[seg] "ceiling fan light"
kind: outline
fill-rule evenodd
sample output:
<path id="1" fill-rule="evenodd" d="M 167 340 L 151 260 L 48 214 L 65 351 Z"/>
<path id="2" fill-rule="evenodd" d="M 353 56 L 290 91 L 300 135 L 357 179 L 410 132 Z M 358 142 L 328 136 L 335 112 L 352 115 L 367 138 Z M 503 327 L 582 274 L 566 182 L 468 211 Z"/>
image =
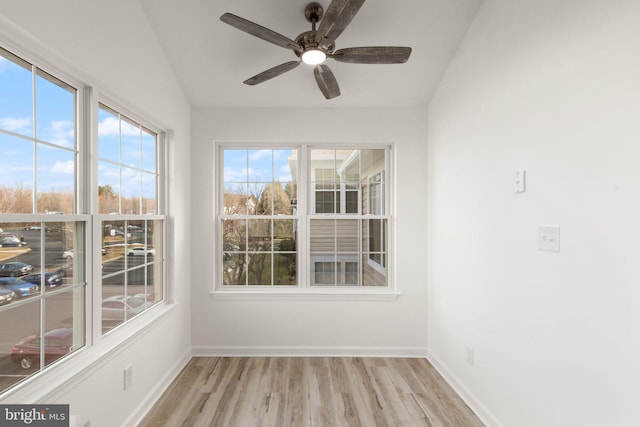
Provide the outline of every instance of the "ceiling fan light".
<path id="1" fill-rule="evenodd" d="M 303 62 L 310 65 L 316 65 L 320 64 L 324 62 L 326 58 L 326 53 L 319 49 L 308 49 L 304 51 L 301 57 Z"/>

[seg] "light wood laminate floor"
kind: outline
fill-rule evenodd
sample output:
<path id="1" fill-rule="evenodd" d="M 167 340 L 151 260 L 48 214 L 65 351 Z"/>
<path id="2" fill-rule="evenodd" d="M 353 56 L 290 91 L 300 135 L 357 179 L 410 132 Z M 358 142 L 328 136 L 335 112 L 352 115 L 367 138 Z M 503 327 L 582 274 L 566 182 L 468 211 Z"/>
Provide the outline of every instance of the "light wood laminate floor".
<path id="1" fill-rule="evenodd" d="M 479 427 L 484 425 L 425 359 L 401 358 L 297 357 L 196 357 L 191 360 L 142 421 L 139 427 L 213 426 L 248 427 L 380 426 Z"/>

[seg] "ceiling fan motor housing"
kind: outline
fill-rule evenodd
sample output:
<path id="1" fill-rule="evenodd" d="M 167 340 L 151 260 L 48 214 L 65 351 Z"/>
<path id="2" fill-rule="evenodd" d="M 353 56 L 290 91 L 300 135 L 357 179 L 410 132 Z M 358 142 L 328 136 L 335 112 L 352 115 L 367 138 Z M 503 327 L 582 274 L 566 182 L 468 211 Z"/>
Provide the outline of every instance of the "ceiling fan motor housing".
<path id="1" fill-rule="evenodd" d="M 323 51 L 328 54 L 332 53 L 335 47 L 335 43 L 332 42 L 331 44 L 323 46 L 320 45 L 320 38 L 317 31 L 308 31 L 300 34 L 295 40 L 300 46 L 303 52 L 310 49 L 318 49 Z M 300 51 L 295 53 L 299 56 L 301 55 Z"/>

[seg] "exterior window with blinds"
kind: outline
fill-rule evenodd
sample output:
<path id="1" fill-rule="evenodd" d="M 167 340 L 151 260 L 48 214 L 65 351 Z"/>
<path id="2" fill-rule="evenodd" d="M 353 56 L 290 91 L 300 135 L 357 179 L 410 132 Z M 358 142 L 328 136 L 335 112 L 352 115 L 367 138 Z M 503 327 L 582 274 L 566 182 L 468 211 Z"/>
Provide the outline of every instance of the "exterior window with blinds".
<path id="1" fill-rule="evenodd" d="M 379 148 L 342 147 L 336 148 L 312 147 L 303 145 L 290 147 L 241 147 L 218 145 L 217 248 L 217 289 L 361 287 L 386 287 L 390 285 L 388 273 L 390 216 L 388 183 L 391 148 L 387 146 Z"/>

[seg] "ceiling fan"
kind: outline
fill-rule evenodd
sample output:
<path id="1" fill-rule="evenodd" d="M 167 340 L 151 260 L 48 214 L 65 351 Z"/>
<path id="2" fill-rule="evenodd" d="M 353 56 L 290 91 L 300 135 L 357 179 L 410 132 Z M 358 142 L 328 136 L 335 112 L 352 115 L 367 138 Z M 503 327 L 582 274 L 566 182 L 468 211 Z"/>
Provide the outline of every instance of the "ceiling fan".
<path id="1" fill-rule="evenodd" d="M 243 83 L 249 85 L 256 85 L 278 76 L 297 67 L 301 61 L 314 66 L 314 76 L 319 88 L 326 99 L 331 99 L 340 95 L 340 89 L 334 74 L 324 62 L 328 57 L 340 62 L 364 64 L 393 64 L 406 62 L 411 54 L 411 47 L 404 47 L 382 46 L 345 48 L 334 51 L 336 39 L 346 28 L 360 9 L 365 0 L 332 0 L 325 13 L 322 6 L 316 2 L 308 4 L 305 10 L 305 19 L 312 24 L 312 30 L 299 34 L 294 41 L 280 34 L 248 20 L 226 12 L 220 17 L 221 21 L 245 32 L 284 48 L 291 50 L 298 56 L 299 60 L 290 61 L 276 66 L 247 79 Z"/>

